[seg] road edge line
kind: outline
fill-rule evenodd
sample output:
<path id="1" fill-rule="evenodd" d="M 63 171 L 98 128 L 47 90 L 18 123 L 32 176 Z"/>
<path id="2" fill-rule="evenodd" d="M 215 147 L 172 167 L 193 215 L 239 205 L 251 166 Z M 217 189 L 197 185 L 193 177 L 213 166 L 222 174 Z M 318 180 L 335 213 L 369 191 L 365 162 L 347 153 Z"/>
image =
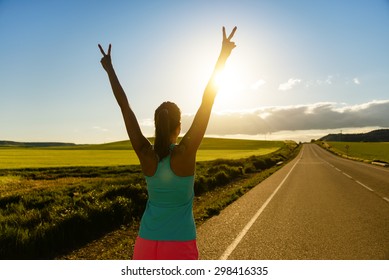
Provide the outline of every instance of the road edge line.
<path id="1" fill-rule="evenodd" d="M 302 155 L 300 157 L 293 166 L 282 181 L 275 190 L 251 219 L 245 226 L 242 230 L 234 240 L 227 248 L 224 252 L 219 259 L 220 260 L 227 260 L 228 258 L 235 249 L 252 226 L 275 195 L 284 183 L 289 176 L 290 174 L 301 159 Z"/>

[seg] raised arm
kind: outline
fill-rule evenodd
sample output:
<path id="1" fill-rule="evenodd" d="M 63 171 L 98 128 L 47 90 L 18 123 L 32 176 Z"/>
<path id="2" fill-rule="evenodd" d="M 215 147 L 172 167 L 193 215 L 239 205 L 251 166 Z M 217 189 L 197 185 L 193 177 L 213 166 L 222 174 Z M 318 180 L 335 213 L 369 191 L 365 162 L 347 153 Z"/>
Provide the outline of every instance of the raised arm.
<path id="1" fill-rule="evenodd" d="M 231 40 L 235 33 L 238 27 L 234 27 L 234 28 L 228 37 L 226 36 L 225 27 L 223 27 L 223 38 L 221 51 L 210 79 L 205 89 L 200 107 L 197 112 L 190 128 L 181 141 L 180 145 L 183 145 L 187 154 L 193 158 L 194 158 L 198 148 L 204 136 L 208 123 L 213 105 L 218 89 L 218 87 L 215 82 L 215 76 L 224 69 L 225 64 L 232 51 L 236 46 Z"/>
<path id="2" fill-rule="evenodd" d="M 143 154 L 145 154 L 145 151 L 151 148 L 151 144 L 147 139 L 142 133 L 139 125 L 135 115 L 130 106 L 128 100 L 124 91 L 119 81 L 112 64 L 111 57 L 111 43 L 109 46 L 107 54 L 104 51 L 100 44 L 98 46 L 103 56 L 101 60 L 101 63 L 108 75 L 112 90 L 120 108 L 123 116 L 127 132 L 133 147 L 141 162 L 142 163 Z"/>

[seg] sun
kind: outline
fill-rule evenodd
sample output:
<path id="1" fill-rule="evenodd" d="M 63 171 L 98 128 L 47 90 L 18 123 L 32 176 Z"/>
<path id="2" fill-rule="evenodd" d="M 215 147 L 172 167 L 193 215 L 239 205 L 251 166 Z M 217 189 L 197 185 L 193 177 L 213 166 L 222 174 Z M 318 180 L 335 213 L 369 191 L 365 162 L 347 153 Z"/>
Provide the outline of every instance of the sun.
<path id="1" fill-rule="evenodd" d="M 218 109 L 223 110 L 236 109 L 236 102 L 239 97 L 239 95 L 242 91 L 244 89 L 244 85 L 241 78 L 241 74 L 233 68 L 225 68 L 224 70 L 216 74 L 214 80 L 215 85 L 218 87 L 218 92 L 215 103 L 215 107 Z"/>

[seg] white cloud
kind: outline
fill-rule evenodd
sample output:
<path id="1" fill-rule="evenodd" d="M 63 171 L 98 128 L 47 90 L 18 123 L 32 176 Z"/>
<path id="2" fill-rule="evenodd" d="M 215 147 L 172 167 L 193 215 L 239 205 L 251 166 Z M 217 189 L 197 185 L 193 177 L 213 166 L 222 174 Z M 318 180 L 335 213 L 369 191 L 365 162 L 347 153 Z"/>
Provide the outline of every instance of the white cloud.
<path id="1" fill-rule="evenodd" d="M 266 84 L 266 81 L 262 79 L 260 79 L 251 85 L 251 89 L 256 90 L 257 90 L 261 87 Z"/>
<path id="2" fill-rule="evenodd" d="M 360 85 L 360 82 L 358 78 L 354 78 L 353 80 L 354 84 L 359 85 Z"/>
<path id="3" fill-rule="evenodd" d="M 347 106 L 345 103 L 343 107 L 342 107 L 335 109 L 334 110 L 341 113 L 350 112 L 358 112 L 366 110 L 368 110 L 372 107 L 377 106 L 385 106 L 389 101 L 389 100 L 375 100 L 365 103 Z"/>
<path id="4" fill-rule="evenodd" d="M 300 79 L 294 79 L 292 78 L 290 79 L 285 83 L 279 85 L 278 89 L 282 91 L 290 90 L 294 87 L 302 82 L 302 80 Z"/>
<path id="5" fill-rule="evenodd" d="M 143 119 L 140 121 L 140 125 L 144 127 L 154 127 L 154 120 L 150 118 L 145 118 L 147 119 Z"/>
<path id="6" fill-rule="evenodd" d="M 331 85 L 333 82 L 333 76 L 331 75 L 329 75 L 325 81 L 326 84 Z"/>
<path id="7" fill-rule="evenodd" d="M 310 80 L 306 80 L 304 83 L 305 87 L 311 87 L 326 86 L 330 86 L 337 82 L 338 79 L 339 78 L 333 75 L 328 75 L 326 78 L 322 79 Z"/>
<path id="8" fill-rule="evenodd" d="M 99 126 L 94 126 L 93 129 L 99 131 L 104 132 L 108 132 L 109 130 L 105 128 L 103 128 Z"/>
<path id="9" fill-rule="evenodd" d="M 232 135 L 237 134 L 254 135 L 270 133 L 275 133 L 281 131 L 316 130 L 361 127 L 389 127 L 389 100 L 381 100 L 364 103 L 351 106 L 329 102 L 292 106 L 284 106 L 259 108 L 253 111 L 237 112 L 232 112 L 220 114 L 212 114 L 206 134 L 219 135 Z M 194 117 L 186 115 L 182 119 L 183 132 L 187 131 Z"/>

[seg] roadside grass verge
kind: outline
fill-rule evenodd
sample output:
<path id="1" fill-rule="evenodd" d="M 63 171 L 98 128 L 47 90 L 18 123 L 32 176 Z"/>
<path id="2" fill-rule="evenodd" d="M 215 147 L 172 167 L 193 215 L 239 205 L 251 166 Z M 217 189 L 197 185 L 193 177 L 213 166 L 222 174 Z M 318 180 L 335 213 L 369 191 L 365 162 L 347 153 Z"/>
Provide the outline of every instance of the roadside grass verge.
<path id="1" fill-rule="evenodd" d="M 374 161 L 386 162 L 389 163 L 389 142 L 329 142 L 317 141 L 316 143 L 327 150 L 342 157 L 360 161 L 368 162 L 370 163 Z"/>
<path id="2" fill-rule="evenodd" d="M 0 169 L 0 259 L 51 259 L 67 253 L 120 227 L 136 228 L 144 209 L 147 197 L 144 179 L 138 166 L 107 166 L 103 167 L 70 167 L 15 169 Z M 261 156 L 253 156 L 243 159 L 223 159 L 197 163 L 195 187 L 196 198 L 194 210 L 197 224 L 214 215 L 253 186 L 266 174 L 276 169 L 277 163 L 287 161 L 296 155 L 298 150 L 297 144 L 285 143 L 280 149 L 273 153 Z M 108 251 L 103 257 L 109 259 L 114 253 Z M 124 244 L 131 244 L 130 239 Z M 123 242 L 119 247 L 123 249 Z M 118 258 L 117 253 L 114 258 Z"/>

